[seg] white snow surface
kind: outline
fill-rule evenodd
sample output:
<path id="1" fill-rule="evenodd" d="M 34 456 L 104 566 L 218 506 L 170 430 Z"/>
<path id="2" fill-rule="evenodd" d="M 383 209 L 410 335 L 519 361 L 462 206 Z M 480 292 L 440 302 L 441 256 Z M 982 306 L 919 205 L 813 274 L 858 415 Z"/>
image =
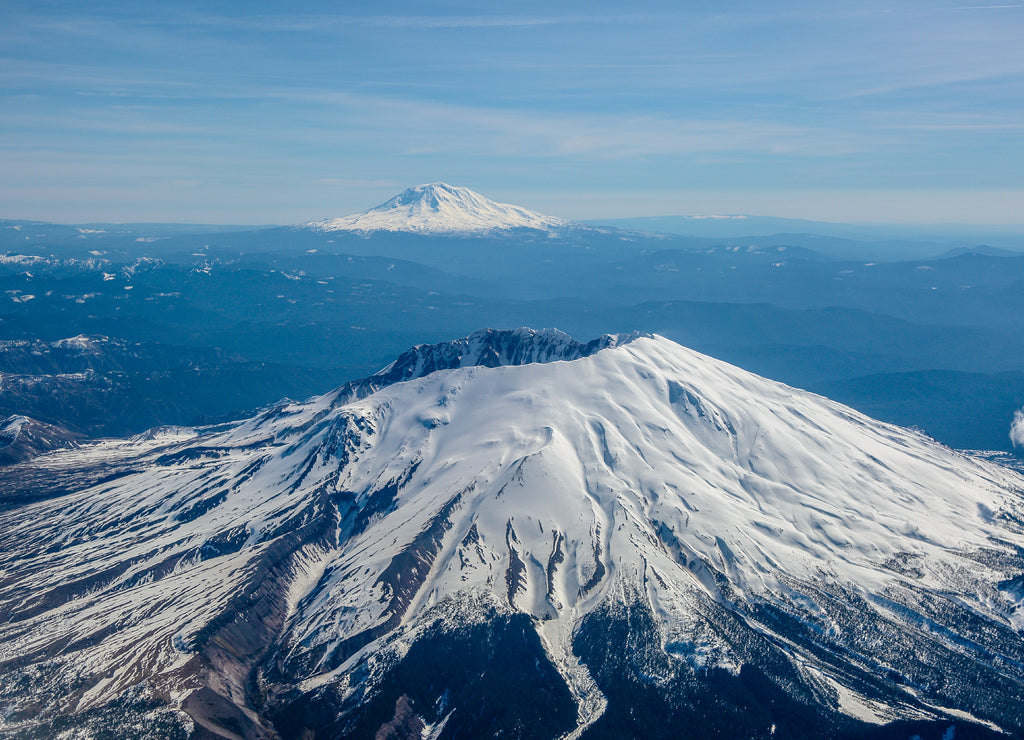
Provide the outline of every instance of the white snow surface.
<path id="1" fill-rule="evenodd" d="M 31 422 L 28 417 L 21 415 L 12 415 L 0 421 L 0 433 L 12 437 L 16 438 L 24 426 Z"/>
<path id="2" fill-rule="evenodd" d="M 383 204 L 362 212 L 339 218 L 310 222 L 304 227 L 322 231 L 350 231 L 363 232 L 386 231 L 404 231 L 427 234 L 472 234 L 517 229 L 547 230 L 567 226 L 569 221 L 550 217 L 513 205 L 495 202 L 467 188 L 436 182 L 407 189 Z"/>
<path id="3" fill-rule="evenodd" d="M 918 433 L 875 421 L 835 402 L 762 378 L 655 336 L 639 337 L 569 362 L 449 369 L 384 388 L 363 399 L 338 407 L 332 394 L 280 407 L 224 431 L 193 437 L 138 439 L 65 453 L 69 465 L 88 466 L 90 457 L 164 455 L 161 462 L 61 498 L 0 514 L 0 614 L 17 609 L 70 583 L 92 578 L 86 588 L 46 603 L 26 619 L 0 624 L 0 661 L 70 642 L 88 646 L 63 653 L 75 675 L 103 677 L 82 699 L 82 707 L 149 678 L 173 685 L 198 633 L 220 614 L 281 531 L 293 531 L 331 500 L 351 499 L 330 542 L 303 545 L 293 567 L 283 646 L 287 656 L 312 655 L 305 680 L 335 674 L 330 658 L 346 639 L 375 628 L 369 648 L 395 630 L 411 628 L 447 603 L 477 596 L 536 617 L 549 654 L 583 701 L 601 704 L 569 646 L 575 628 L 592 609 L 628 591 L 647 594 L 665 641 L 695 644 L 692 661 L 730 666 L 729 645 L 703 641 L 695 631 L 697 598 L 728 605 L 765 599 L 814 616 L 823 612 L 793 584 L 825 581 L 864 595 L 868 602 L 909 578 L 885 564 L 899 555 L 920 564 L 914 588 L 956 593 L 978 613 L 1007 625 L 1023 610 L 993 585 L 1013 575 L 963 556 L 968 550 L 1024 547 L 1024 533 L 1003 520 L 1024 517 L 1024 476 L 944 447 Z M 419 562 L 415 576 L 393 579 L 403 553 Z M 372 510 L 361 530 L 351 520 Z M 232 536 L 240 547 L 222 546 Z"/>

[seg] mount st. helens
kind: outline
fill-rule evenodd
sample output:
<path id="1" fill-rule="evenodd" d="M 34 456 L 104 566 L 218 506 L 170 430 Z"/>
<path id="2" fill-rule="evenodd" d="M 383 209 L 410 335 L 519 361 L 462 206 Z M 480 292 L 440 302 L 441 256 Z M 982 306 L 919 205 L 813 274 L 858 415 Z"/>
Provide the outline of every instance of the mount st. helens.
<path id="1" fill-rule="evenodd" d="M 556 331 L 483 331 L 451 344 L 416 347 L 380 373 L 304 403 L 282 404 L 246 421 L 216 428 L 164 430 L 130 440 L 89 444 L 0 471 L 4 490 L 60 486 L 52 498 L 0 514 L 0 735 L 22 738 L 77 732 L 86 736 L 161 737 L 476 737 L 500 733 L 516 737 L 969 737 L 1024 736 L 1018 700 L 1024 693 L 1024 478 L 1013 471 L 946 448 L 915 432 L 871 420 L 837 403 L 758 377 L 655 336 L 611 336 L 583 345 Z"/>

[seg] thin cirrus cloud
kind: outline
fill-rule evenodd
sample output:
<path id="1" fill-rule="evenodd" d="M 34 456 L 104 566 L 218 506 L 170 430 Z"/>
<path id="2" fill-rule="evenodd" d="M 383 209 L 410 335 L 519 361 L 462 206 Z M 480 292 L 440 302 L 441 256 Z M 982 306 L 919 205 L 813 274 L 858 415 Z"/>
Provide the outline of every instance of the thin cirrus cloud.
<path id="1" fill-rule="evenodd" d="M 255 30 L 268 33 L 325 32 L 342 28 L 362 27 L 371 28 L 450 29 L 471 28 L 514 28 L 585 23 L 606 23 L 636 20 L 642 17 L 638 15 L 597 16 L 593 15 L 559 16 L 483 15 L 444 16 L 406 15 L 393 16 L 371 15 L 300 15 L 280 16 L 255 15 L 244 17 L 208 16 L 192 16 L 189 22 L 210 27 Z"/>
<path id="2" fill-rule="evenodd" d="M 277 85 L 238 84 L 225 91 L 213 83 L 166 80 L 159 83 L 158 99 L 180 97 L 210 100 L 244 100 L 283 104 L 292 112 L 263 122 L 253 120 L 240 129 L 233 115 L 211 114 L 200 119 L 161 105 L 136 102 L 79 106 L 72 124 L 77 138 L 87 133 L 248 138 L 268 141 L 276 138 L 339 144 L 357 137 L 363 147 L 376 141 L 380 147 L 415 153 L 432 152 L 497 156 L 562 157 L 579 156 L 619 159 L 639 156 L 723 152 L 795 153 L 828 157 L 853 153 L 867 145 L 856 133 L 825 126 L 794 125 L 780 121 L 715 117 L 692 118 L 662 113 L 646 114 L 579 111 L 572 112 L 463 105 L 428 100 Z M 13 109 L 0 113 L 0 127 L 23 131 L 26 143 L 39 133 L 68 127 L 67 107 L 30 113 Z M 116 83 L 130 87 L 144 82 L 121 77 Z M 99 85 L 110 87 L 113 81 L 101 78 Z M 65 70 L 57 69 L 50 73 L 61 76 Z"/>
<path id="3" fill-rule="evenodd" d="M 365 11 L 312 2 L 300 12 L 272 6 L 135 3 L 13 2 L 0 6 L 0 182 L 6 193 L 51 183 L 61 155 L 73 163 L 84 194 L 90 177 L 129 191 L 148 171 L 174 173 L 176 182 L 247 182 L 247 193 L 275 193 L 285 171 L 295 187 L 346 188 L 354 181 L 410 183 L 438 179 L 462 180 L 486 191 L 557 185 L 588 203 L 605 192 L 610 204 L 620 203 L 623 184 L 663 192 L 709 187 L 750 194 L 758 188 L 863 192 L 873 187 L 888 193 L 971 187 L 1008 191 L 1024 187 L 1024 45 L 1024 6 L 1016 3 L 957 3 L 945 8 L 920 0 L 894 5 L 868 0 L 858 5 L 802 2 L 713 4 L 649 2 L 633 13 L 609 2 L 567 3 L 556 8 L 526 1 L 510 13 L 394 2 Z M 161 192 L 162 206 L 172 210 L 174 193 Z M 311 190 L 292 194 L 294 202 L 319 196 Z M 752 208 L 771 200 L 748 198 Z"/>
<path id="4" fill-rule="evenodd" d="M 346 35 L 368 29 L 437 31 L 467 29 L 525 29 L 547 26 L 567 26 L 625 24 L 640 24 L 654 20 L 657 16 L 634 13 L 591 13 L 568 15 L 481 14 L 475 15 L 378 15 L 291 13 L 218 15 L 201 12 L 170 14 L 108 16 L 101 19 L 85 16 L 63 18 L 44 15 L 31 15 L 21 18 L 25 27 L 39 34 L 61 34 L 66 36 L 106 40 L 130 45 L 159 38 L 179 37 L 183 29 L 196 41 L 196 32 L 254 33 L 272 35 L 289 35 L 298 33 L 315 37 Z M 16 29 L 9 28 L 7 33 L 0 32 L 0 38 L 17 38 Z M 222 34 L 217 37 L 223 42 L 231 38 Z"/>
<path id="5" fill-rule="evenodd" d="M 552 113 L 454 105 L 425 101 L 311 91 L 278 90 L 266 93 L 271 97 L 326 106 L 327 116 L 345 114 L 344 131 L 389 132 L 388 140 L 401 140 L 406 149 L 538 157 L 582 155 L 612 158 L 697 152 L 773 152 L 788 151 L 830 156 L 857 151 L 857 135 L 822 128 L 788 125 L 769 121 L 717 119 L 701 120 L 664 116 L 594 113 Z"/>

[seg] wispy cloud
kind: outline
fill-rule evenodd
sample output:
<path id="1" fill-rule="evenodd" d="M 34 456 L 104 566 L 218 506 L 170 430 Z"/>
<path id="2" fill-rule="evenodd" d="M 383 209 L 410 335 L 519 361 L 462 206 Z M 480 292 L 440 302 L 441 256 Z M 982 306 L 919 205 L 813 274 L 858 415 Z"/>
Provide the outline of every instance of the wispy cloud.
<path id="1" fill-rule="evenodd" d="M 161 137 L 212 137 L 235 140 L 301 141 L 307 144 L 355 144 L 378 151 L 383 149 L 410 154 L 439 154 L 499 157 L 625 159 L 636 157 L 721 153 L 793 154 L 833 158 L 862 150 L 870 143 L 866 137 L 841 128 L 792 124 L 766 118 L 687 117 L 675 115 L 580 111 L 539 110 L 534 107 L 501 107 L 453 104 L 431 100 L 278 85 L 237 85 L 227 91 L 201 82 L 180 93 L 212 102 L 236 99 L 251 105 L 280 104 L 265 121 L 253 115 L 243 128 L 230 107 L 198 115 L 156 102 L 94 103 L 89 100 L 44 111 L 11 109 L 0 113 L 0 127 L 20 131 L 30 139 L 45 132 L 64 131 L 78 138 L 85 133 Z M 166 94 L 174 97 L 177 84 Z"/>
<path id="2" fill-rule="evenodd" d="M 1018 0 L 955 0 L 940 8 L 929 2 L 836 4 L 786 0 L 769 8 L 749 0 L 728 5 L 652 3 L 631 14 L 619 2 L 520 5 L 494 13 L 466 3 L 441 13 L 405 0 L 390 5 L 396 12 L 336 4 L 337 12 L 274 12 L 252 5 L 235 14 L 219 6 L 116 3 L 43 5 L 17 1 L 0 6 L 0 184 L 10 193 L 58 186 L 62 172 L 75 178 L 85 199 L 99 181 L 130 193 L 132 183 L 207 182 L 205 196 L 278 187 L 287 172 L 298 201 L 438 178 L 483 183 L 503 173 L 544 186 L 557 171 L 566 187 L 620 188 L 626 179 L 640 187 L 840 187 L 1015 187 L 1024 166 L 1024 13 Z"/>
<path id="3" fill-rule="evenodd" d="M 343 137 L 360 128 L 403 144 L 405 151 L 540 157 L 584 156 L 610 159 L 703 152 L 755 152 L 765 154 L 798 153 L 809 156 L 836 157 L 859 151 L 869 143 L 865 137 L 843 129 L 790 124 L 769 119 L 693 117 L 597 112 L 565 112 L 463 105 L 391 97 L 280 88 L 262 93 L 283 100 L 320 105 L 344 123 L 323 133 Z"/>
<path id="4" fill-rule="evenodd" d="M 386 188 L 395 189 L 408 187 L 409 183 L 397 180 L 389 179 L 367 179 L 327 177 L 325 178 L 317 178 L 314 184 L 336 187 L 377 189 Z"/>
<path id="5" fill-rule="evenodd" d="M 1010 427 L 1009 434 L 1012 444 L 1016 447 L 1024 447 L 1024 409 L 1015 410 L 1013 420 Z"/>
<path id="6" fill-rule="evenodd" d="M 129 30 L 146 28 L 168 30 L 186 28 L 193 32 L 197 30 L 243 31 L 265 33 L 329 33 L 360 28 L 430 30 L 453 29 L 507 29 L 562 25 L 568 26 L 651 22 L 657 16 L 637 13 L 606 13 L 527 15 L 521 14 L 415 15 L 310 14 L 298 13 L 221 15 L 199 12 L 154 16 L 127 13 L 113 18 L 98 19 L 88 15 L 60 18 L 41 14 L 24 17 L 24 23 L 40 30 L 62 33 L 105 38 Z"/>
<path id="7" fill-rule="evenodd" d="M 508 28 L 560 25 L 587 23 L 603 23 L 636 21 L 644 17 L 639 15 L 566 15 L 534 16 L 507 14 L 481 15 L 441 15 L 437 16 L 421 15 L 363 15 L 339 14 L 319 15 L 289 14 L 280 16 L 258 15 L 235 17 L 204 15 L 190 16 L 190 23 L 215 27 L 254 30 L 265 32 L 325 31 L 340 28 L 362 27 L 375 28 L 443 29 Z"/>

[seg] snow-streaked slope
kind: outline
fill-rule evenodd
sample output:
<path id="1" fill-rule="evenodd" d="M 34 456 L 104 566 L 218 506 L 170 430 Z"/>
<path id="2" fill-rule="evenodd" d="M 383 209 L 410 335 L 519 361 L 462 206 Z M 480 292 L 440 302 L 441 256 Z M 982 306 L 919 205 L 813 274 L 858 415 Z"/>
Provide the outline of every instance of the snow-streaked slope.
<path id="1" fill-rule="evenodd" d="M 546 230 L 567 226 L 568 221 L 543 215 L 517 206 L 495 202 L 465 187 L 456 187 L 441 183 L 432 183 L 409 188 L 381 205 L 359 213 L 339 218 L 307 223 L 305 227 L 323 231 L 352 231 L 363 232 L 386 231 L 405 231 L 428 234 L 469 234 L 518 229 Z"/>
<path id="2" fill-rule="evenodd" d="M 581 729 L 601 715 L 605 701 L 573 647 L 580 625 L 597 610 L 639 597 L 656 617 L 659 643 L 684 663 L 736 670 L 753 658 L 707 620 L 709 607 L 734 613 L 757 634 L 775 634 L 765 610 L 805 625 L 808 636 L 775 635 L 808 683 L 828 686 L 845 713 L 882 719 L 925 714 L 940 703 L 989 721 L 999 713 L 956 692 L 907 682 L 881 707 L 853 672 L 912 672 L 897 651 L 902 636 L 863 637 L 879 624 L 908 632 L 907 644 L 953 653 L 981 672 L 995 666 L 1011 685 L 1024 688 L 1024 607 L 1017 586 L 1024 536 L 1024 477 L 941 446 L 919 434 L 878 422 L 827 400 L 753 375 L 655 336 L 600 340 L 589 352 L 560 333 L 484 333 L 438 348 L 421 347 L 383 371 L 376 383 L 277 408 L 227 429 L 99 445 L 45 458 L 45 465 L 106 472 L 64 497 L 0 514 L 0 690 L 9 727 L 32 721 L 30 707 L 71 713 L 108 702 L 142 682 L 200 722 L 213 722 L 211 704 L 231 704 L 256 728 L 272 733 L 248 693 L 254 671 L 269 678 L 268 696 L 338 684 L 351 696 L 354 671 L 384 646 L 415 640 L 418 628 L 446 613 L 470 620 L 475 604 L 532 617 L 547 653 L 579 701 Z M 988 626 L 982 631 L 959 619 L 963 612 Z M 12 686 L 30 686 L 31 699 L 19 696 Z"/>
<path id="3" fill-rule="evenodd" d="M 56 449 L 75 447 L 84 436 L 62 427 L 45 423 L 22 415 L 13 415 L 0 421 L 0 465 L 29 459 L 41 453 Z"/>

